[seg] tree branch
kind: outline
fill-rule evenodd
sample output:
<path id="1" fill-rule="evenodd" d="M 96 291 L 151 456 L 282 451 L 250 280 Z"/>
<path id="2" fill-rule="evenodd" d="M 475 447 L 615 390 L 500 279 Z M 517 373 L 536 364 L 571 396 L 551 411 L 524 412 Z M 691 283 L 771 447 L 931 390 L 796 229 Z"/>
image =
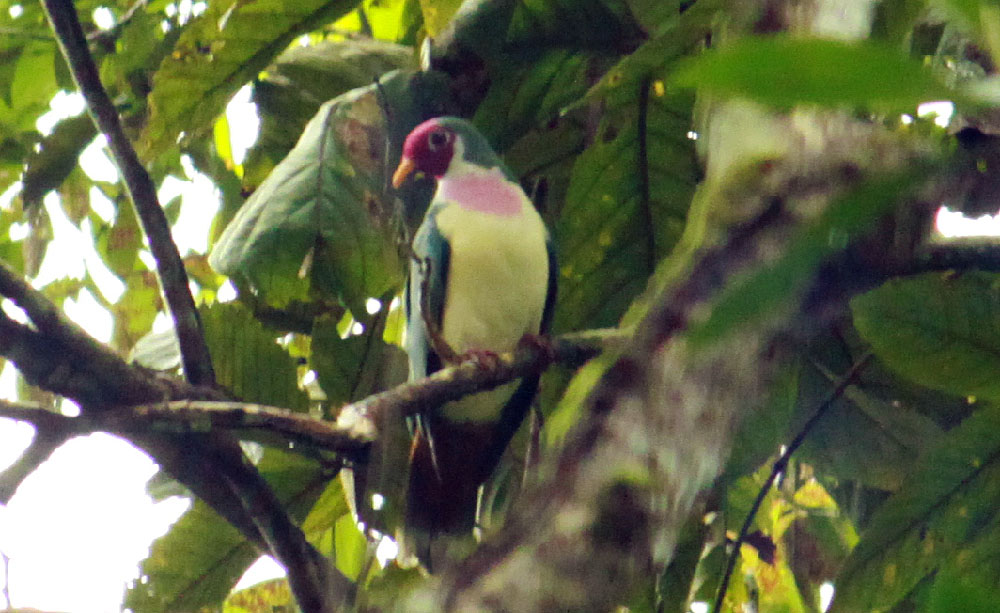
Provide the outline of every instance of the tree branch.
<path id="1" fill-rule="evenodd" d="M 244 461 L 237 464 L 219 458 L 212 464 L 220 469 L 259 530 L 273 555 L 286 569 L 291 589 L 300 610 L 321 613 L 332 613 L 343 610 L 345 605 L 353 600 L 355 589 L 353 583 L 335 569 L 329 561 L 307 542 L 301 530 L 291 522 L 280 501 L 255 468 Z"/>
<path id="2" fill-rule="evenodd" d="M 34 437 L 28 447 L 15 462 L 0 473 L 0 505 L 7 505 L 23 481 L 48 459 L 55 450 L 72 437 L 69 433 L 54 433 L 48 430 L 37 429 Z"/>
<path id="3" fill-rule="evenodd" d="M 22 277 L 0 262 L 0 294 L 8 298 L 24 311 L 36 329 L 17 323 L 0 312 L 0 353 L 13 361 L 30 383 L 76 400 L 91 410 L 104 410 L 114 405 L 131 404 L 164 398 L 167 392 L 155 379 L 124 362 L 117 354 L 85 333 L 81 328 L 67 318 L 40 292 L 31 287 Z"/>
<path id="4" fill-rule="evenodd" d="M 107 136 L 110 147 L 141 222 L 155 260 L 162 290 L 178 335 L 185 375 L 193 385 L 213 385 L 215 381 L 210 356 L 201 331 L 200 321 L 188 284 L 188 278 L 181 258 L 173 241 L 165 214 L 158 201 L 155 186 L 123 130 L 116 110 L 102 85 L 72 0 L 43 0 L 44 7 L 75 80 L 86 100 L 89 111 L 99 130 Z"/>

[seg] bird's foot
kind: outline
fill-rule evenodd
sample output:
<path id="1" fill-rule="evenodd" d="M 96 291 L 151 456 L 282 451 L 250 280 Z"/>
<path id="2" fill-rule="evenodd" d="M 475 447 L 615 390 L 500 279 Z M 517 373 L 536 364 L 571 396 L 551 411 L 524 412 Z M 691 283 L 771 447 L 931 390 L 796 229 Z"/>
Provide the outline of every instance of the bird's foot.
<path id="1" fill-rule="evenodd" d="M 556 357 L 554 347 L 551 339 L 547 336 L 529 333 L 522 336 L 518 343 L 518 348 L 525 348 L 538 354 L 545 362 L 549 363 L 554 362 Z"/>
<path id="2" fill-rule="evenodd" d="M 488 350 L 478 349 L 472 349 L 467 351 L 459 356 L 459 362 L 471 361 L 479 368 L 483 370 L 494 370 L 498 368 L 500 364 L 500 357 L 496 352 Z"/>

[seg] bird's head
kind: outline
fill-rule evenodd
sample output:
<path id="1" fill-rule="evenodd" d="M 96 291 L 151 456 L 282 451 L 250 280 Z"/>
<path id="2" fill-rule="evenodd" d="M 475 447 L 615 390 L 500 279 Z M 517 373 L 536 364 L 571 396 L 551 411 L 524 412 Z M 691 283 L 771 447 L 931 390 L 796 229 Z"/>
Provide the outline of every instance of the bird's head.
<path id="1" fill-rule="evenodd" d="M 456 143 L 459 139 L 459 135 L 455 128 L 440 118 L 434 118 L 426 121 L 417 126 L 407 137 L 404 143 L 401 161 L 392 178 L 393 187 L 398 188 L 411 173 L 418 171 L 439 179 L 445 174 L 456 151 Z"/>

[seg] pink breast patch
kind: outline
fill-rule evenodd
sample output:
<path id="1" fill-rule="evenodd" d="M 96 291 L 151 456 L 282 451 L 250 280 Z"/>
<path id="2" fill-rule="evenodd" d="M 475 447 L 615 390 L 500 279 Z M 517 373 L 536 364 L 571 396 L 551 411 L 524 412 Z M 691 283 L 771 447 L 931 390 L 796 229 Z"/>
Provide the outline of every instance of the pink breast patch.
<path id="1" fill-rule="evenodd" d="M 487 174 L 467 174 L 454 178 L 445 177 L 441 182 L 439 196 L 447 200 L 455 202 L 465 209 L 478 211 L 503 216 L 511 216 L 521 213 L 523 198 L 520 188 L 505 178 L 499 169 L 494 168 Z"/>

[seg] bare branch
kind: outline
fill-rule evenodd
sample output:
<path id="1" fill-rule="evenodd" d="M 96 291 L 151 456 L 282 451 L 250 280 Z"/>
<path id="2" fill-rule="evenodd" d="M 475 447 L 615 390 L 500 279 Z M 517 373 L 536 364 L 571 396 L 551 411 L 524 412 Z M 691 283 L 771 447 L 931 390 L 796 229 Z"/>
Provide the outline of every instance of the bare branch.
<path id="1" fill-rule="evenodd" d="M 7 505 L 23 481 L 48 459 L 57 448 L 72 437 L 71 433 L 53 432 L 42 429 L 38 429 L 28 447 L 16 461 L 0 473 L 0 505 Z"/>
<path id="2" fill-rule="evenodd" d="M 307 542 L 301 530 L 291 522 L 280 501 L 255 468 L 247 462 L 234 463 L 218 457 L 212 465 L 220 470 L 258 528 L 273 555 L 286 568 L 291 589 L 298 605 L 301 610 L 319 613 L 331 613 L 342 610 L 345 604 L 353 601 L 355 586 L 348 579 L 337 571 L 328 560 Z"/>
<path id="3" fill-rule="evenodd" d="M 42 294 L 30 286 L 22 277 L 0 262 L 0 294 L 10 299 L 25 312 L 37 330 L 17 323 L 0 313 L 0 353 L 11 359 L 30 382 L 43 388 L 74 399 L 92 409 L 101 410 L 113 405 L 144 402 L 165 397 L 165 391 L 152 377 L 128 365 L 114 352 L 88 335 L 78 326 L 69 320 Z"/>
<path id="4" fill-rule="evenodd" d="M 623 345 L 631 335 L 629 331 L 607 330 L 597 330 L 554 338 L 547 347 L 524 343 L 513 353 L 500 354 L 495 362 L 485 364 L 472 359 L 441 370 L 422 380 L 405 384 L 345 406 L 339 412 L 337 425 L 346 431 L 353 431 L 355 437 L 369 437 L 382 430 L 384 416 L 392 414 L 412 415 L 479 391 L 489 390 L 522 377 L 543 372 L 555 362 L 570 367 L 578 367 L 605 349 Z"/>
<path id="5" fill-rule="evenodd" d="M 213 385 L 214 381 L 211 359 L 201 331 L 200 321 L 188 284 L 188 278 L 181 258 L 173 241 L 165 214 L 158 201 L 155 186 L 123 130 L 116 110 L 102 85 L 72 0 L 43 0 L 44 7 L 75 80 L 86 100 L 89 111 L 99 130 L 107 136 L 109 145 L 138 214 L 155 260 L 162 289 L 177 331 L 185 374 L 191 383 L 197 385 Z"/>

